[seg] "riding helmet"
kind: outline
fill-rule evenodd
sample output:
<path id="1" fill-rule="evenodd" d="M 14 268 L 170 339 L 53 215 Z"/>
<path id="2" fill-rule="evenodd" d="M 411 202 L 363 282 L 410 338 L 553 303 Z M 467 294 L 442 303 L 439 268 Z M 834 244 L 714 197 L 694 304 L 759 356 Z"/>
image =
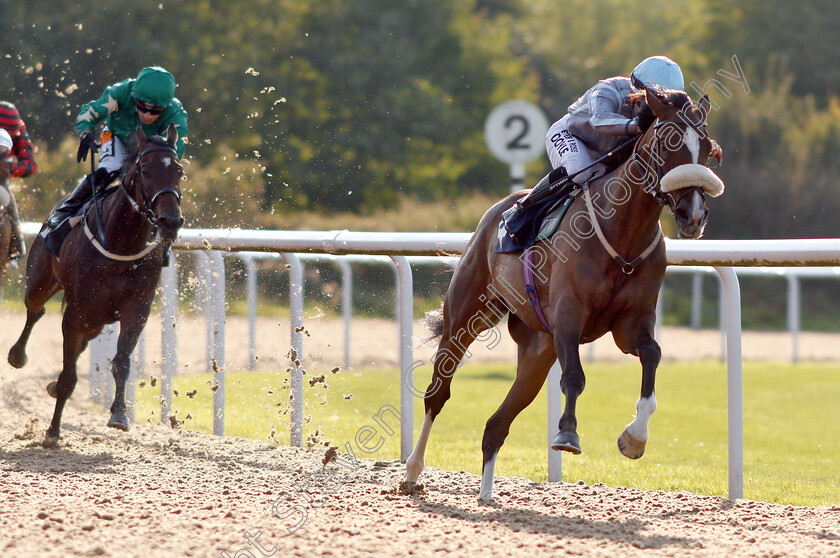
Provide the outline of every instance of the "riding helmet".
<path id="1" fill-rule="evenodd" d="M 679 66 L 672 60 L 664 56 L 654 56 L 645 59 L 633 70 L 630 76 L 632 85 L 638 89 L 645 89 L 649 87 L 657 87 L 665 89 L 684 90 L 684 82 L 683 75 Z"/>
<path id="2" fill-rule="evenodd" d="M 154 66 L 143 68 L 139 73 L 134 84 L 132 95 L 138 101 L 161 107 L 167 107 L 171 105 L 174 98 L 176 85 L 175 79 L 173 75 L 161 67 Z"/>

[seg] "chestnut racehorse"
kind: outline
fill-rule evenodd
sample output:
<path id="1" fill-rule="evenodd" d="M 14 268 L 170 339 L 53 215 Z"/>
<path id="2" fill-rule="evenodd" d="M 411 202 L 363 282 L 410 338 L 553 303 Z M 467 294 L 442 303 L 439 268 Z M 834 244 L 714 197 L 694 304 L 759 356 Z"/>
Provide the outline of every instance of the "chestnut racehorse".
<path id="1" fill-rule="evenodd" d="M 64 289 L 63 342 L 63 366 L 57 381 L 49 384 L 47 391 L 56 401 L 55 411 L 44 441 L 44 446 L 55 445 L 59 437 L 62 411 L 77 382 L 77 359 L 90 340 L 97 336 L 105 324 L 119 322 L 120 328 L 117 351 L 111 368 L 115 381 L 115 394 L 108 426 L 124 430 L 130 429 L 125 402 L 125 387 L 129 372 L 130 356 L 146 323 L 168 249 L 183 223 L 180 208 L 180 182 L 183 170 L 176 153 L 177 130 L 171 124 L 166 137 L 154 136 L 148 138 L 137 128 L 137 151 L 127 156 L 122 177 L 117 189 L 101 202 L 103 239 L 96 236 L 96 208 L 85 213 L 81 223 L 69 232 L 57 257 L 47 250 L 40 234 L 35 240 L 28 256 L 25 300 L 27 319 L 20 337 L 9 353 L 8 362 L 18 369 L 26 364 L 26 345 L 34 324 L 43 316 L 45 302 L 60 290 Z"/>
<path id="2" fill-rule="evenodd" d="M 642 381 L 636 416 L 617 440 L 620 452 L 629 458 L 640 458 L 648 438 L 648 421 L 655 408 L 654 377 L 662 353 L 654 338 L 655 306 L 666 268 L 666 254 L 659 221 L 663 206 L 673 212 L 681 238 L 700 238 L 707 220 L 706 194 L 716 196 L 723 192 L 723 182 L 705 165 L 713 145 L 705 130 L 710 101 L 705 96 L 696 107 L 684 92 L 647 90 L 644 99 L 651 124 L 639 138 L 629 159 L 608 175 L 592 182 L 574 201 L 555 235 L 537 243 L 528 259 L 516 254 L 497 254 L 500 217 L 523 193 L 512 194 L 496 204 L 483 216 L 453 276 L 441 311 L 427 316 L 431 330 L 442 339 L 435 355 L 432 379 L 425 395 L 425 417 L 413 454 L 407 459 L 404 490 L 411 491 L 424 467 L 424 453 L 433 423 L 449 398 L 451 379 L 471 342 L 508 316 L 508 329 L 518 348 L 516 377 L 505 400 L 487 422 L 482 440 L 483 468 L 479 497 L 491 501 L 495 461 L 513 420 L 537 396 L 555 359 L 562 367 L 560 387 L 566 401 L 552 449 L 581 453 L 575 412 L 577 400 L 586 385 L 578 347 L 611 332 L 619 349 L 641 359 Z M 526 293 L 526 275 L 531 275 L 530 294 Z"/>

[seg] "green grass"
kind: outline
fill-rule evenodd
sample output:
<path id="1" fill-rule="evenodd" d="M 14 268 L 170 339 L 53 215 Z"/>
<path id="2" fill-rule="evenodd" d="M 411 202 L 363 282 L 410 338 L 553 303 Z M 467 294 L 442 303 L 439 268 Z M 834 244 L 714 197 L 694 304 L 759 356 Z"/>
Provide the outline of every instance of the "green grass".
<path id="1" fill-rule="evenodd" d="M 728 491 L 727 455 L 726 376 L 725 366 L 717 362 L 663 363 L 657 379 L 658 409 L 651 421 L 651 437 L 644 457 L 634 462 L 618 454 L 615 439 L 632 417 L 640 383 L 639 364 L 587 364 L 587 387 L 578 404 L 579 432 L 584 452 L 581 456 L 563 455 L 563 478 L 567 481 L 603 482 L 609 485 L 725 496 Z M 840 479 L 840 366 L 833 364 L 781 364 L 748 362 L 744 364 L 745 498 L 785 504 L 819 506 L 840 505 L 840 493 L 836 488 Z M 385 404 L 399 410 L 399 387 L 397 370 L 342 371 L 334 375 L 327 371 L 307 372 L 306 379 L 325 373 L 328 390 L 320 383 L 305 386 L 305 440 L 318 429 L 321 443 L 328 440 L 337 446 L 349 441 L 361 457 L 353 437 L 365 425 L 375 427 L 385 440 L 380 450 L 366 456 L 389 460 L 399 456 L 399 424 L 394 417 L 384 414 L 384 421 L 396 431 L 390 436 L 372 417 Z M 500 403 L 512 383 L 512 367 L 467 365 L 458 371 L 452 386 L 452 397 L 434 425 L 425 464 L 439 468 L 480 473 L 481 459 L 480 445 L 484 424 Z M 288 390 L 284 373 L 227 373 L 226 434 L 288 444 Z M 546 481 L 546 390 L 516 419 L 497 463 L 497 473 Z M 176 377 L 173 407 L 180 419 L 192 414 L 185 427 L 207 432 L 212 431 L 210 376 Z M 138 421 L 148 420 L 152 408 L 159 414 L 158 389 L 149 387 L 138 389 Z M 425 387 L 429 379 L 430 367 L 415 370 L 416 385 Z M 415 403 L 415 436 L 422 421 L 423 402 L 418 398 Z M 194 400 L 184 396 L 191 389 L 199 389 Z"/>

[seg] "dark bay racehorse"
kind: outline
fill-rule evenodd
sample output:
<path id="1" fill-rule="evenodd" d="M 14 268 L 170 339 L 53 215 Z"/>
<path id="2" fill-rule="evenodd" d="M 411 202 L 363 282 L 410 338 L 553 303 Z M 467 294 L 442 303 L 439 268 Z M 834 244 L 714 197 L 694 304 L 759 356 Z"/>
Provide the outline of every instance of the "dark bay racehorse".
<path id="1" fill-rule="evenodd" d="M 705 131 L 709 102 L 705 96 L 696 108 L 684 92 L 647 92 L 645 98 L 653 123 L 638 140 L 629 159 L 610 174 L 593 182 L 572 204 L 555 236 L 534 246 L 533 261 L 516 254 L 496 254 L 500 217 L 523 193 L 514 194 L 497 203 L 483 216 L 454 274 L 441 312 L 429 316 L 429 326 L 441 339 L 435 358 L 432 380 L 425 394 L 425 418 L 414 451 L 407 460 L 404 490 L 411 491 L 424 467 L 424 453 L 433 423 L 450 396 L 450 382 L 469 345 L 483 332 L 493 327 L 507 315 L 509 332 L 519 347 L 516 377 L 507 397 L 486 424 L 482 443 L 483 463 L 480 499 L 491 501 L 495 460 L 515 417 L 532 402 L 544 383 L 550 367 L 557 358 L 562 368 L 560 386 L 566 401 L 552 449 L 581 453 L 575 413 L 577 400 L 584 388 L 585 380 L 578 347 L 611 332 L 620 350 L 639 357 L 642 365 L 641 395 L 636 406 L 637 414 L 618 439 L 620 452 L 631 458 L 641 458 L 648 438 L 648 420 L 655 409 L 654 380 L 661 353 L 654 336 L 655 306 L 667 265 L 659 221 L 664 206 L 674 213 L 681 238 L 697 238 L 702 234 L 707 219 L 706 194 L 716 196 L 723 192 L 723 184 L 706 165 L 712 145 Z M 524 270 L 534 278 L 536 296 L 526 296 Z"/>
<path id="2" fill-rule="evenodd" d="M 77 359 L 90 340 L 99 334 L 105 324 L 119 322 L 120 328 L 117 351 L 112 368 L 116 389 L 108 426 L 128 431 L 130 424 L 126 414 L 125 387 L 129 372 L 130 356 L 146 323 L 167 251 L 183 223 L 180 208 L 180 181 L 184 171 L 176 155 L 177 130 L 170 125 L 166 138 L 155 136 L 148 138 L 137 128 L 137 153 L 127 156 L 125 170 L 117 191 L 102 201 L 102 227 L 105 238 L 97 238 L 93 231 L 97 230 L 95 208 L 86 213 L 81 223 L 69 232 L 57 257 L 47 250 L 40 234 L 32 245 L 27 264 L 27 287 L 25 297 L 27 320 L 20 337 L 9 353 L 8 362 L 18 369 L 26 364 L 26 345 L 33 326 L 43 314 L 45 302 L 60 290 L 64 289 L 63 342 L 63 368 L 57 380 L 47 387 L 48 393 L 56 399 L 55 411 L 43 445 L 56 445 L 59 436 L 62 411 L 77 382 Z"/>

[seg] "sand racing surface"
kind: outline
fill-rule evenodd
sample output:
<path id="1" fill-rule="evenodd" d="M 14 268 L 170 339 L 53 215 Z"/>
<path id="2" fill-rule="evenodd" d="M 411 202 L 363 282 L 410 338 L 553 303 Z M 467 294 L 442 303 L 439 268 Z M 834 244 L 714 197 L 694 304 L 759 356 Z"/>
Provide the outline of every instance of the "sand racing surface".
<path id="1" fill-rule="evenodd" d="M 339 461 L 324 466 L 325 449 L 311 452 L 236 438 L 218 438 L 142 423 L 126 434 L 106 427 L 107 415 L 89 404 L 85 357 L 80 362 L 80 382 L 64 413 L 62 439 L 57 450 L 39 446 L 54 406 L 44 389 L 59 368 L 60 342 L 58 318 L 48 316 L 32 335 L 29 365 L 19 372 L 6 365 L 5 356 L 23 322 L 22 314 L 4 313 L 0 347 L 0 551 L 5 556 L 67 557 L 72 556 L 157 557 L 200 556 L 529 556 L 721 556 L 789 557 L 840 556 L 840 508 L 807 508 L 675 493 L 565 483 L 541 484 L 518 478 L 496 478 L 497 504 L 479 504 L 477 475 L 426 469 L 421 477 L 426 489 L 413 495 L 401 495 L 395 490 L 405 471 L 397 461 L 351 460 L 342 447 Z M 392 366 L 398 358 L 381 347 L 391 345 L 392 332 L 375 335 L 373 323 L 366 325 L 364 338 L 379 339 L 371 350 L 359 346 L 354 360 Z M 247 343 L 240 324 L 230 320 L 226 352 L 230 361 L 247 361 Z M 744 356 L 776 346 L 781 361 L 789 357 L 790 343 L 781 337 L 753 347 L 744 339 Z M 204 344 L 179 342 L 179 365 L 202 361 Z M 839 359 L 837 340 L 817 339 L 818 359 Z M 666 357 L 698 345 L 695 339 L 680 346 L 666 330 L 662 346 Z M 706 357 L 718 356 L 719 334 L 709 331 Z M 314 334 L 305 353 L 314 360 L 325 351 Z M 331 336 L 340 336 L 340 325 L 324 326 Z M 261 335 L 286 338 L 289 333 L 275 330 Z M 149 339 L 149 355 L 155 354 L 155 339 Z M 799 353 L 807 355 L 803 338 Z"/>

